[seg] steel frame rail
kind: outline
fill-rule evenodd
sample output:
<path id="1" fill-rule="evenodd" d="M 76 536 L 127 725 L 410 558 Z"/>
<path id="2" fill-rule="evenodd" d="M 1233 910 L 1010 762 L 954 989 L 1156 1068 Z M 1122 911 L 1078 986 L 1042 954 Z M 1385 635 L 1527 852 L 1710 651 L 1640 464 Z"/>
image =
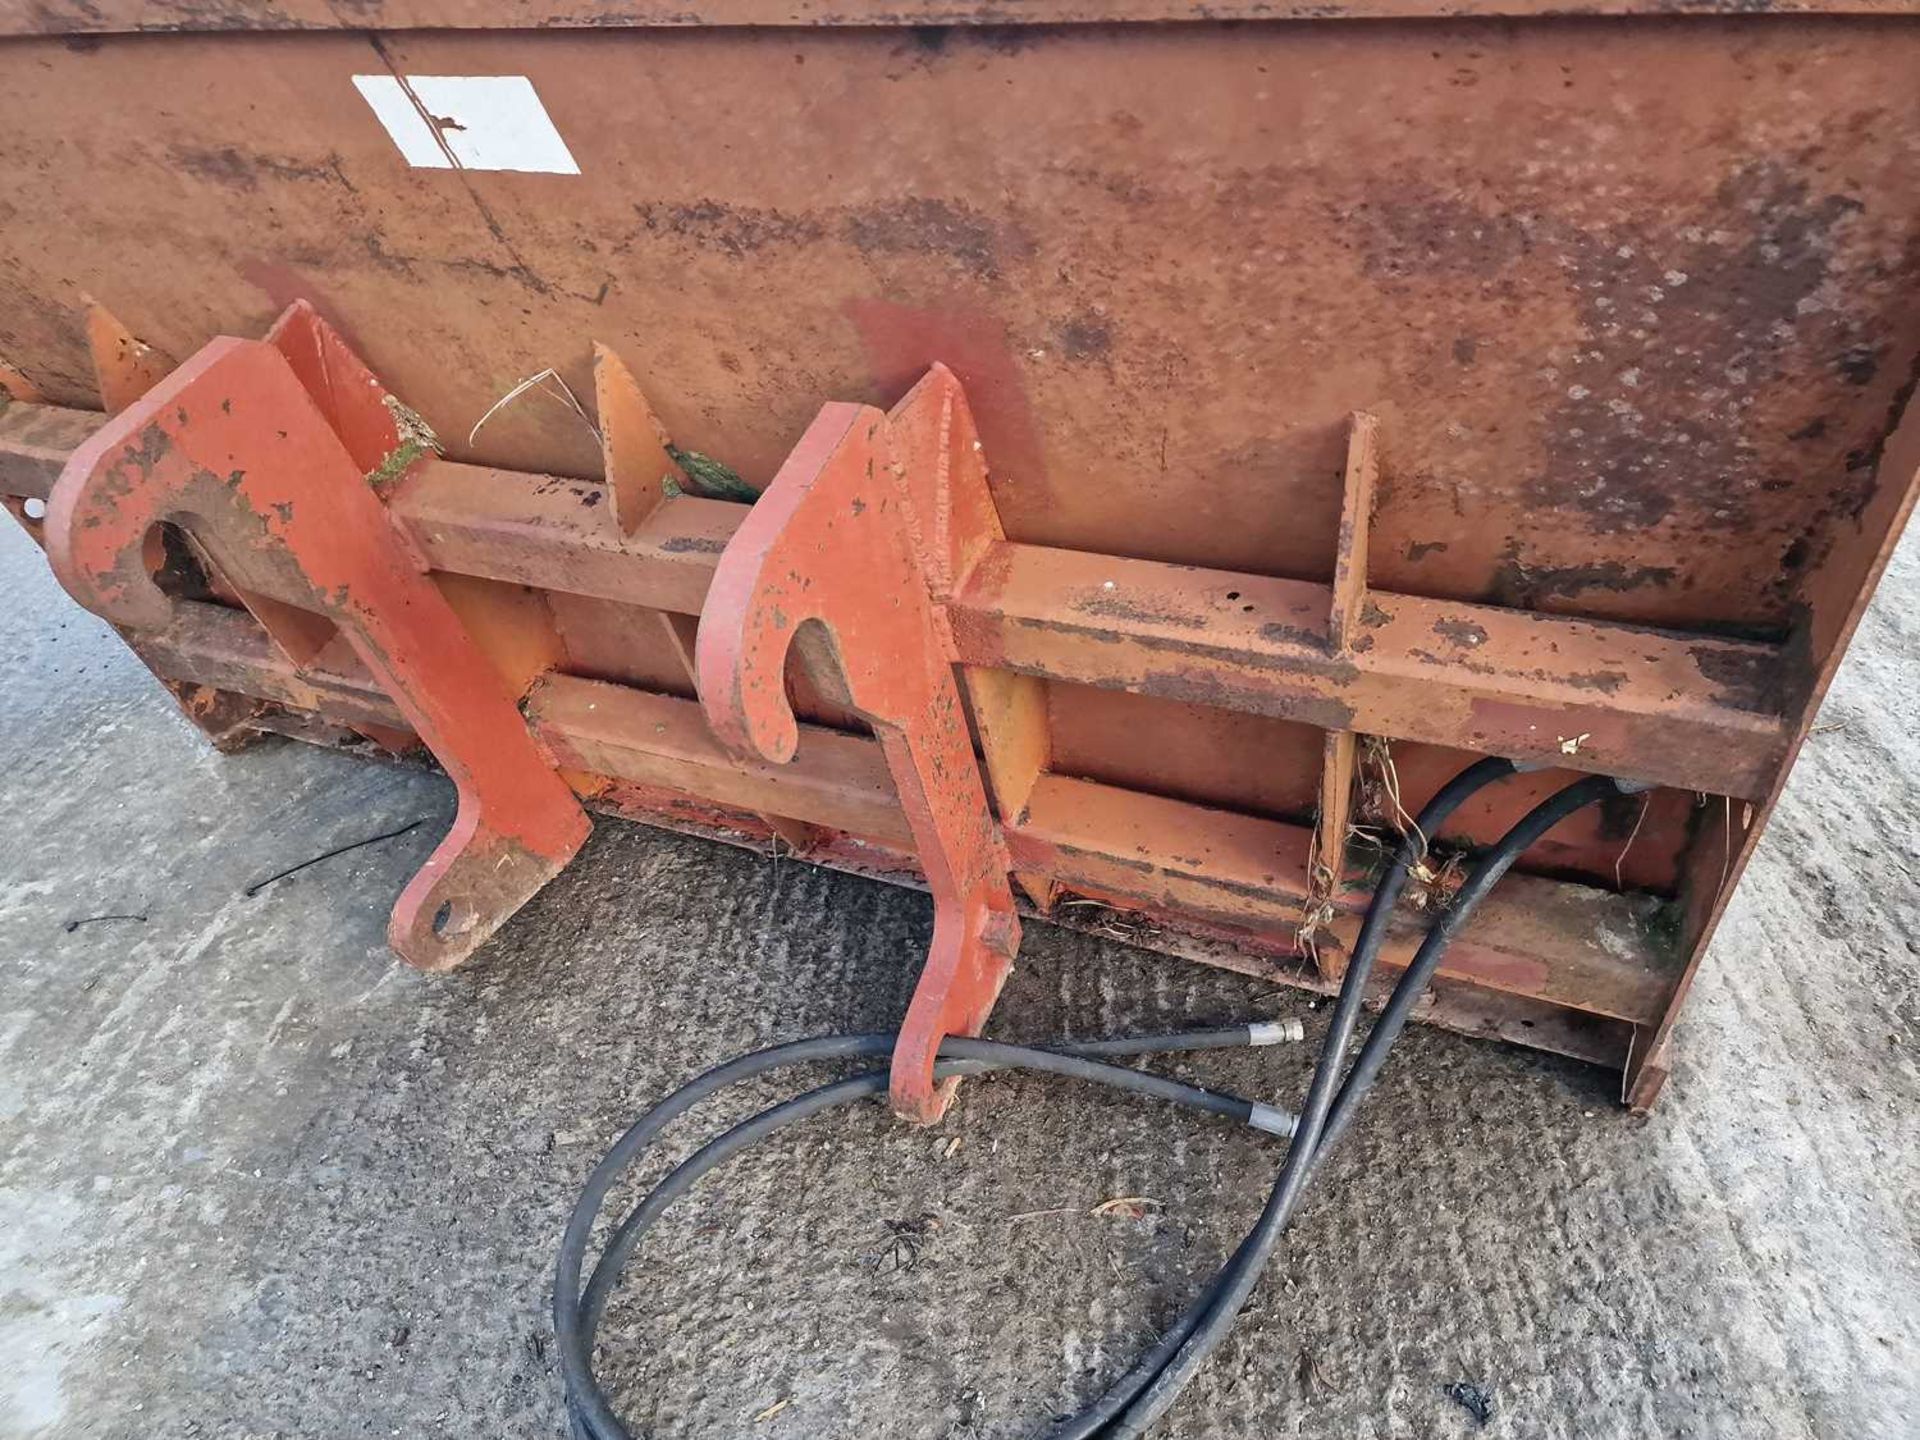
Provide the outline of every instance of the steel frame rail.
<path id="1" fill-rule="evenodd" d="M 819 862 L 928 885 L 936 902 L 934 944 L 902 1031 L 891 1088 L 901 1114 L 934 1120 L 952 1097 L 931 1075 L 941 1038 L 979 1033 L 1018 950 L 1018 912 L 1051 913 L 1062 891 L 1151 917 L 1151 944 L 1326 989 L 1338 981 L 1363 894 L 1343 855 L 1359 734 L 1417 741 L 1724 796 L 1723 861 L 1686 885 L 1678 944 L 1654 937 L 1656 900 L 1523 876 L 1477 917 L 1447 960 L 1431 1019 L 1625 1067 L 1631 1103 L 1652 1103 L 1680 995 L 1780 781 L 1852 621 L 1778 645 L 1375 592 L 1366 587 L 1366 539 L 1380 444 L 1372 417 L 1354 416 L 1335 578 L 1322 584 L 1020 545 L 1004 537 L 962 387 L 937 365 L 893 411 L 829 404 L 753 506 L 682 494 L 650 406 L 611 351 L 595 356 L 607 482 L 564 481 L 443 460 L 405 433 L 404 410 L 312 310 L 296 304 L 263 341 L 217 340 L 176 370 L 99 313 L 89 328 L 111 418 L 42 404 L 17 381 L 0 416 L 0 497 L 48 551 L 68 591 L 111 620 L 216 740 L 264 731 L 430 749 L 461 789 L 460 820 L 395 910 L 395 950 L 429 969 L 457 963 L 564 865 L 586 834 L 579 803 L 738 842 L 780 838 Z M 1301 721 L 1327 732 L 1319 820 L 1309 828 L 1052 774 L 1044 680 L 1069 681 Z M 672 638 L 694 699 L 565 673 L 545 604 L 570 595 L 637 607 Z M 200 599 L 169 593 L 160 524 L 181 530 L 206 580 Z M 1311 907 L 1327 920 L 1315 967 L 1300 968 L 1300 916 Z M 808 689 L 842 725 L 803 724 L 793 708 L 796 684 Z M 1920 444 L 1910 415 L 1887 459 L 1908 466 Z M 1397 938 L 1382 959 L 1405 964 L 1411 938 Z"/>

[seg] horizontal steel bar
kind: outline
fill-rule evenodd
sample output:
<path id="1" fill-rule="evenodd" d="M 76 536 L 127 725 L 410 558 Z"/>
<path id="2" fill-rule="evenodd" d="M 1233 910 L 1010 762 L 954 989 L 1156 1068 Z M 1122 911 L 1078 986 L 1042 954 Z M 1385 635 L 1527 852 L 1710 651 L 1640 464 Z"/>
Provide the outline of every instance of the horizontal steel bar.
<path id="1" fill-rule="evenodd" d="M 163 632 L 122 632 L 139 655 L 160 678 L 208 686 L 281 704 L 295 710 L 317 714 L 337 724 L 401 731 L 409 728 L 398 706 L 377 687 L 356 656 L 345 645 L 331 646 L 299 670 L 275 647 L 262 628 L 244 612 L 205 602 L 175 601 L 176 622 Z"/>
<path id="2" fill-rule="evenodd" d="M 1778 646 L 1557 617 L 1490 606 L 1370 592 L 1348 654 L 1328 643 L 1329 585 L 1003 543 L 979 564 L 950 610 L 962 662 L 1478 752 L 1748 799 L 1766 794 L 1783 760 L 1790 728 L 1778 708 L 1787 654 Z M 747 507 L 686 496 L 668 501 L 630 537 L 608 522 L 602 484 L 436 460 L 420 465 L 389 499 L 433 569 L 697 615 L 716 563 Z M 0 493 L 43 496 L 59 472 L 60 445 L 77 443 L 101 417 L 16 404 L 0 413 Z"/>
<path id="3" fill-rule="evenodd" d="M 1311 827 L 1218 810 L 1059 775 L 1043 775 L 1021 813 L 1005 823 L 1013 863 L 1088 897 L 1255 938 L 1271 950 L 1290 949 L 1305 893 Z M 695 701 L 555 673 L 539 680 L 522 705 L 530 724 L 565 769 L 648 789 L 690 795 L 730 810 L 771 812 L 839 830 L 906 860 L 913 842 L 879 746 L 873 739 L 807 725 L 796 760 L 785 765 L 739 761 L 715 741 Z M 1518 874 L 1487 901 L 1451 952 L 1442 974 L 1483 988 L 1640 1025 L 1658 1020 L 1677 973 L 1644 923 L 1649 900 Z M 142 654 L 163 675 L 278 701 L 345 723 L 398 725 L 399 713 L 345 653 L 297 671 L 243 612 L 185 601 L 171 630 L 141 639 Z M 1326 944 L 1351 946 L 1365 894 L 1341 891 Z M 1413 925 L 1390 936 L 1381 961 L 1390 968 L 1407 964 L 1420 935 Z"/>
<path id="4" fill-rule="evenodd" d="M 522 707 L 530 723 L 563 767 L 694 795 L 742 811 L 765 809 L 910 853 L 914 842 L 883 756 L 874 740 L 818 727 L 804 727 L 806 762 L 783 765 L 737 757 L 714 738 L 698 702 L 603 682 L 550 674 L 536 683 Z"/>
<path id="5" fill-rule="evenodd" d="M 1785 658 L 1780 647 L 1373 592 L 1349 655 L 1336 655 L 1326 639 L 1329 586 L 1006 543 L 994 548 L 956 599 L 950 613 L 962 662 L 1412 740 L 1747 798 L 1764 793 L 1782 759 L 1788 728 L 1773 702 Z M 441 462 L 425 465 L 391 499 L 433 565 L 440 569 L 697 614 L 715 563 L 746 507 L 685 496 L 667 503 L 631 538 L 604 523 L 600 485 Z"/>
<path id="6" fill-rule="evenodd" d="M 103 424 L 106 417 L 97 413 L 32 403 L 9 402 L 4 391 L 0 391 L 0 494 L 25 499 L 45 500 L 70 455 Z"/>
<path id="7" fill-rule="evenodd" d="M 1753 15 L 1756 0 L 1212 0 L 1203 7 L 1186 0 L 1060 0 L 1049 5 L 1010 6 L 1002 0 L 704 0 L 362 0 L 348 8 L 332 0 L 277 0 L 263 4 L 211 7 L 198 0 L 45 0 L 0 14 L 0 35 L 142 32 L 485 29 L 670 28 L 725 26 L 829 27 L 994 26 L 1300 20 L 1508 18 Z M 1911 0 L 1768 0 L 1768 14 L 1912 14 Z"/>
<path id="8" fill-rule="evenodd" d="M 1006 828 L 1016 866 L 1044 873 L 1070 889 L 1161 914 L 1209 919 L 1231 928 L 1291 936 L 1302 920 L 1312 828 L 1226 812 L 1054 774 L 1040 778 L 1026 812 Z M 1486 988 L 1644 1025 L 1662 1013 L 1679 968 L 1653 941 L 1641 915 L 1650 901 L 1528 875 L 1510 875 L 1479 910 L 1448 953 L 1440 973 Z M 1339 910 L 1321 941 L 1348 952 L 1357 937 L 1365 893 L 1347 889 L 1335 898 Z M 1423 937 L 1423 924 L 1395 926 L 1379 957 L 1388 968 L 1404 968 Z"/>
<path id="9" fill-rule="evenodd" d="M 1009 544 L 982 563 L 952 609 L 956 640 L 966 662 L 1281 717 L 1329 729 L 1357 731 L 1745 798 L 1764 793 L 1783 757 L 1788 730 L 1774 697 L 1786 659 L 1780 647 L 1552 616 L 1481 605 L 1370 592 L 1349 654 L 1336 653 L 1326 640 L 1329 586 Z"/>

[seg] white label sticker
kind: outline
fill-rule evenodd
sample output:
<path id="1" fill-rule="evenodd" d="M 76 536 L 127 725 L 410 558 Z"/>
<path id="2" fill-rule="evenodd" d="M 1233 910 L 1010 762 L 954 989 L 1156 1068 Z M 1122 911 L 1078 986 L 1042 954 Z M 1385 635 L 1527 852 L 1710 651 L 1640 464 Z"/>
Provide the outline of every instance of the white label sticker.
<path id="1" fill-rule="evenodd" d="M 578 175 L 580 170 L 527 76 L 446 76 L 354 75 L 353 82 L 410 165 L 419 168 L 486 170 Z"/>

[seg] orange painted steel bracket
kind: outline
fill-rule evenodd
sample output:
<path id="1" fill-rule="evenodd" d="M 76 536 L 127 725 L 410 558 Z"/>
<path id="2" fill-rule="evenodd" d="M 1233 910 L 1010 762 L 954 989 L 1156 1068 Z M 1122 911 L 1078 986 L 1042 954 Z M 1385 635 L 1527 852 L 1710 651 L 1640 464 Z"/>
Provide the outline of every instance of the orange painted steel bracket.
<path id="1" fill-rule="evenodd" d="M 305 306 L 295 306 L 264 341 L 217 338 L 109 422 L 74 452 L 50 494 L 44 534 L 54 571 L 76 600 L 119 626 L 161 632 L 175 620 L 175 602 L 154 583 L 146 558 L 158 524 L 171 522 L 189 534 L 297 668 L 311 663 L 336 633 L 347 641 L 456 784 L 460 801 L 453 827 L 396 903 L 388 938 L 401 958 L 425 970 L 446 970 L 464 959 L 568 862 L 590 832 L 586 814 L 528 730 L 505 684 L 469 636 L 391 519 L 370 478 L 388 457 L 404 462 L 418 442 L 403 437 L 383 389 L 340 339 Z"/>
<path id="2" fill-rule="evenodd" d="M 786 658 L 795 648 L 818 678 L 838 672 L 848 704 L 872 726 L 884 752 L 935 903 L 934 939 L 892 1055 L 891 1102 L 902 1117 L 929 1124 L 945 1112 L 957 1081 L 933 1082 L 934 1059 L 944 1036 L 979 1034 L 1009 972 L 1019 939 L 1005 843 L 989 804 L 955 673 L 951 632 L 933 589 L 947 590 L 952 565 L 998 537 L 964 395 L 951 373 L 937 365 L 890 414 L 852 403 L 825 406 L 731 539 L 716 569 L 699 627 L 696 657 L 698 688 L 708 720 L 723 743 L 748 758 L 783 763 L 793 759 L 801 737 L 785 684 Z"/>

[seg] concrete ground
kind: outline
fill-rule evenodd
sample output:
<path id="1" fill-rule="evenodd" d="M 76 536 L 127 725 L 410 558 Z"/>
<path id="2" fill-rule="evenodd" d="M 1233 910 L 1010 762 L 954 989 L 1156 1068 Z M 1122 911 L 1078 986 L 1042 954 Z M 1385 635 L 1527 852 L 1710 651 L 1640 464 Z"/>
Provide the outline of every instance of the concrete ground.
<path id="1" fill-rule="evenodd" d="M 381 943 L 388 905 L 450 814 L 442 779 L 282 743 L 216 757 L 102 625 L 68 605 L 11 526 L 0 537 L 0 1009 L 0 1436 L 27 1437 L 560 1436 L 565 1428 L 545 1306 L 555 1242 L 583 1174 L 628 1119 L 686 1075 L 741 1050 L 820 1031 L 886 1027 L 904 1004 L 930 925 L 921 895 L 606 821 L 580 859 L 463 972 L 433 979 L 396 966 Z M 1231 1344 L 1190 1390 L 1163 1434 L 1182 1437 L 1453 1437 L 1476 1429 L 1443 1387 L 1471 1380 L 1495 1401 L 1485 1437 L 1904 1437 L 1920 1435 L 1919 885 L 1912 817 L 1920 808 L 1920 544 L 1910 543 L 1887 581 L 1695 993 L 1674 1082 L 1651 1120 L 1624 1117 L 1596 1070 L 1424 1030 L 1410 1034 L 1351 1143 L 1333 1162 Z M 893 1125 L 875 1105 L 809 1122 L 710 1181 L 662 1230 L 609 1322 L 611 1381 L 640 1432 L 665 1437 L 1024 1437 L 1119 1370 L 1218 1264 L 1255 1213 L 1278 1156 L 1251 1134 L 1063 1082 L 976 1080 L 936 1135 Z M 1245 979 L 1035 926 L 993 1028 L 1004 1037 L 1113 1032 L 1262 1014 L 1324 1015 Z M 1310 1049 L 1202 1057 L 1174 1068 L 1258 1098 L 1297 1100 Z M 246 884 L 329 845 L 425 816 L 422 828 L 244 898 Z M 64 930 L 68 918 L 125 910 L 148 918 Z"/>

